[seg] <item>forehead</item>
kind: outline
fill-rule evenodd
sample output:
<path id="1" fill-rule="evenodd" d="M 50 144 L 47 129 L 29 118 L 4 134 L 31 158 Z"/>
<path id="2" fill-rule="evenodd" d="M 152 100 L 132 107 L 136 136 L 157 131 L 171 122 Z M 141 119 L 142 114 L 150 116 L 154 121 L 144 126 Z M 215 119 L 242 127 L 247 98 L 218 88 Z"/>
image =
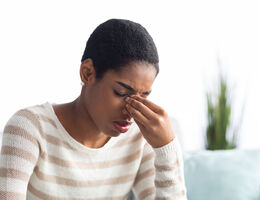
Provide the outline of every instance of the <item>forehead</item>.
<path id="1" fill-rule="evenodd" d="M 124 83 L 130 86 L 137 91 L 147 91 L 151 89 L 153 83 L 156 76 L 157 71 L 153 65 L 141 62 L 137 62 L 135 63 L 131 63 L 126 65 L 119 70 L 117 71 L 112 70 L 107 72 L 104 78 L 108 78 L 112 81 L 115 82 L 119 81 Z"/>

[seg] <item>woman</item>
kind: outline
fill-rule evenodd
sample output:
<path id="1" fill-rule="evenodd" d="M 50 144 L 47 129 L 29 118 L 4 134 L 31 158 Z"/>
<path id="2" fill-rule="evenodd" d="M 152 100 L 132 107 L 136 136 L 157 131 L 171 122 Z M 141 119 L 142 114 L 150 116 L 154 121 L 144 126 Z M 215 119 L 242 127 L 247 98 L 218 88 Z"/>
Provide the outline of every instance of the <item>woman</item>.
<path id="1" fill-rule="evenodd" d="M 186 192 L 183 173 L 183 163 L 178 141 L 172 129 L 166 112 L 160 107 L 145 98 L 150 94 L 152 85 L 159 71 L 159 61 L 156 47 L 151 37 L 144 27 L 129 20 L 111 19 L 98 26 L 88 39 L 80 68 L 80 75 L 82 83 L 81 94 L 75 101 L 61 105 L 47 103 L 20 110 L 11 117 L 4 130 L 0 164 L 0 199 L 20 200 L 29 199 L 59 200 L 126 199 L 132 189 L 137 199 L 186 199 Z"/>

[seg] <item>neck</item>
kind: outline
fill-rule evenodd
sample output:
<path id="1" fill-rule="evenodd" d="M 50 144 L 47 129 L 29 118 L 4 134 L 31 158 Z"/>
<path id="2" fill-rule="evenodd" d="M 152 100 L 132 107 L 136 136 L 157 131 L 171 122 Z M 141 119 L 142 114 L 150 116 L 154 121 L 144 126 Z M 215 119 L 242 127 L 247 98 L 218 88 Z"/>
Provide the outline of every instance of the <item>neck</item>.
<path id="1" fill-rule="evenodd" d="M 57 111 L 58 112 L 55 111 L 58 117 L 62 124 L 70 135 L 76 140 L 82 144 L 88 147 L 93 148 L 99 148 L 105 145 L 105 144 L 110 138 L 110 137 L 106 135 L 98 129 L 98 128 L 89 114 L 87 110 L 82 101 L 81 97 L 79 97 L 74 101 L 72 102 L 67 104 L 57 105 L 56 109 Z"/>

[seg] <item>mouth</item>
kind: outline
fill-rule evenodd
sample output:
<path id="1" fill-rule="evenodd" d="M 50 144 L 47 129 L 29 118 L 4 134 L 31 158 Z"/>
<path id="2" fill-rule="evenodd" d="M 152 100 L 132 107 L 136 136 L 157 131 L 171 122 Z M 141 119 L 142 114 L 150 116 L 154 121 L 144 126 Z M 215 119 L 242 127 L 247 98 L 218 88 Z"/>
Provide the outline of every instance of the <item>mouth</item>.
<path id="1" fill-rule="evenodd" d="M 130 127 L 132 123 L 131 121 L 115 121 L 113 122 L 114 126 L 118 132 L 122 133 L 127 132 Z"/>

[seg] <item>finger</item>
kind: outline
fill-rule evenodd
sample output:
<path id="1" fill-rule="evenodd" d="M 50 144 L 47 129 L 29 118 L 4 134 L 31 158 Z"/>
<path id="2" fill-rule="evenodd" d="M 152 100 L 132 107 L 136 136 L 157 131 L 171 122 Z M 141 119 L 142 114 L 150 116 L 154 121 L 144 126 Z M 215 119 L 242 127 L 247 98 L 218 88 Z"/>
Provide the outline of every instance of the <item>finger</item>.
<path id="1" fill-rule="evenodd" d="M 135 95 L 131 97 L 141 102 L 156 113 L 160 114 L 164 112 L 164 110 L 159 106 L 147 99 L 139 96 L 138 96 Z"/>
<path id="2" fill-rule="evenodd" d="M 132 117 L 139 122 L 144 125 L 148 124 L 148 120 L 144 115 L 139 112 L 141 111 L 139 111 L 129 104 L 127 102 L 126 107 L 126 109 L 130 115 Z"/>
<path id="3" fill-rule="evenodd" d="M 134 119 L 135 123 L 138 125 L 140 130 L 144 130 L 145 128 L 145 126 L 138 121 Z M 123 111 L 122 109 L 123 114 L 129 115 L 131 117 L 130 113 L 124 108 Z"/>
<path id="4" fill-rule="evenodd" d="M 151 120 L 155 118 L 156 118 L 156 114 L 154 112 L 141 102 L 133 98 L 126 98 L 127 103 L 128 103 L 144 115 L 147 119 Z"/>
<path id="5" fill-rule="evenodd" d="M 135 121 L 139 128 L 141 132 L 142 134 L 142 132 L 145 128 L 145 126 L 138 121 L 136 119 Z"/>

